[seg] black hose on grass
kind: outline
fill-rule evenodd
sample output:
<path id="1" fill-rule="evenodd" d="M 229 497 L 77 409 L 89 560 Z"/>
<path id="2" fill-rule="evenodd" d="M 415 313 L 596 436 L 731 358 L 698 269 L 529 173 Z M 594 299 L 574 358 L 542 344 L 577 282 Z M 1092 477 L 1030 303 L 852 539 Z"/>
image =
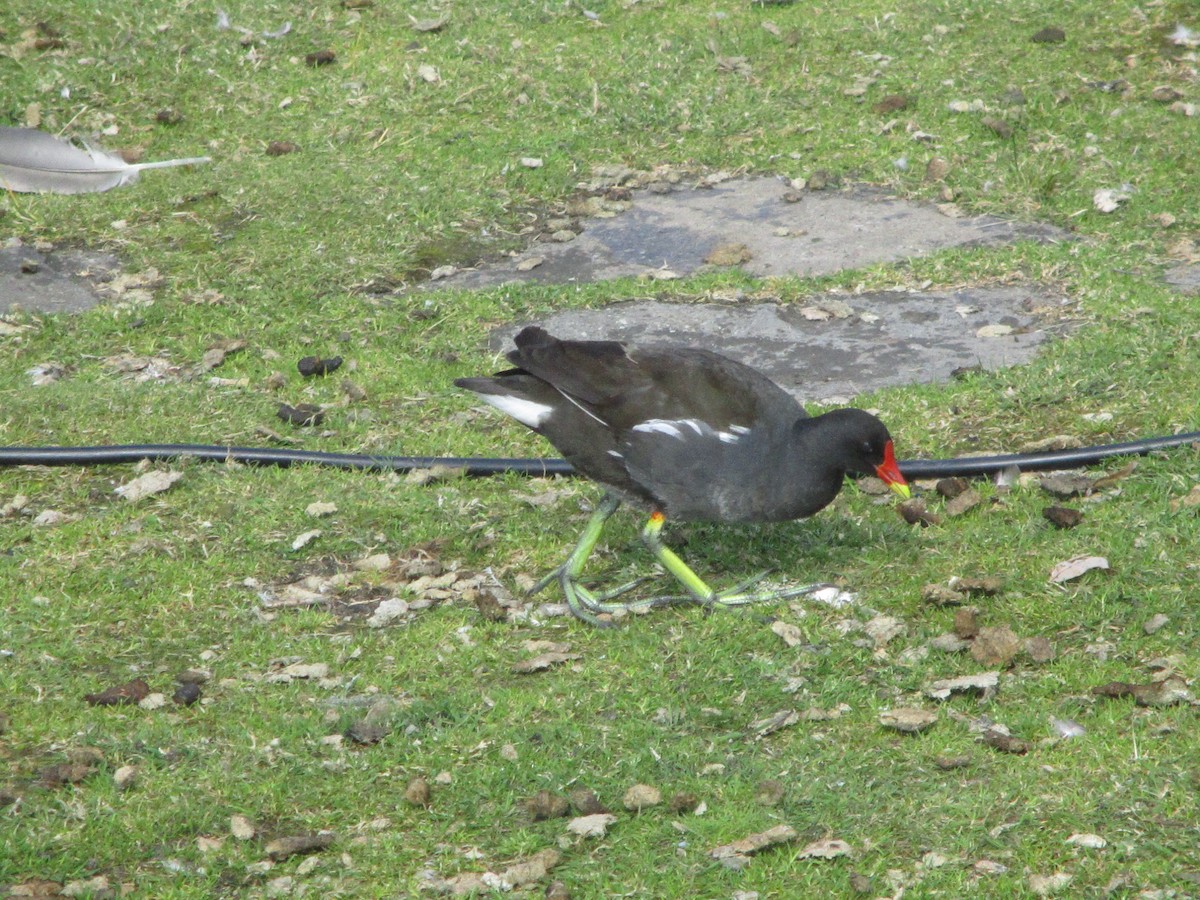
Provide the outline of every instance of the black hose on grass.
<path id="1" fill-rule="evenodd" d="M 84 447 L 0 447 L 0 467 L 30 465 L 55 466 L 83 466 L 117 464 L 150 460 L 157 461 L 193 458 L 210 461 L 285 467 L 302 464 L 348 469 L 403 472 L 440 466 L 465 469 L 466 475 L 480 477 L 514 472 L 534 477 L 575 474 L 572 466 L 563 459 L 391 456 L 280 449 L 186 444 L 136 444 Z M 1013 466 L 1025 471 L 1072 468 L 1095 464 L 1107 458 L 1140 455 L 1200 442 L 1200 432 L 1189 432 L 1176 435 L 1068 450 L 943 459 L 901 461 L 898 466 L 907 478 L 991 475 Z"/>
<path id="2" fill-rule="evenodd" d="M 960 476 L 990 476 L 1014 465 L 1023 471 L 1076 468 L 1094 464 L 1113 457 L 1145 455 L 1152 452 L 1200 443 L 1200 430 L 1175 435 L 1073 449 L 1028 453 L 927 460 L 911 460 L 898 463 L 905 477 L 922 478 Z"/>
<path id="3" fill-rule="evenodd" d="M 0 448 L 0 466 L 30 465 L 71 466 L 118 464 L 146 460 L 159 461 L 187 459 L 285 467 L 304 464 L 346 469 L 404 472 L 441 466 L 465 469 L 468 475 L 483 476 L 514 472 L 534 476 L 572 474 L 574 470 L 564 459 L 506 459 L 372 455 L 284 449 L 185 444 L 136 444 L 86 447 L 22 447 Z"/>

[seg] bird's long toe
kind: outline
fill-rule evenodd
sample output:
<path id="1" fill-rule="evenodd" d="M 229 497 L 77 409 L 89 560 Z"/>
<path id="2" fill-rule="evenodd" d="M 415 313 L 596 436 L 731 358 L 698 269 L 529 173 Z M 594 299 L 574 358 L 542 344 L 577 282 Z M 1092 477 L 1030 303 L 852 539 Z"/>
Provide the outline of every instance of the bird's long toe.
<path id="1" fill-rule="evenodd" d="M 748 582 L 727 590 L 715 593 L 709 600 L 707 605 L 718 605 L 730 607 L 737 607 L 762 603 L 776 602 L 810 594 L 829 586 L 827 583 L 821 582 L 784 588 L 770 591 L 751 591 L 746 589 L 761 581 L 768 573 L 763 573 Z"/>

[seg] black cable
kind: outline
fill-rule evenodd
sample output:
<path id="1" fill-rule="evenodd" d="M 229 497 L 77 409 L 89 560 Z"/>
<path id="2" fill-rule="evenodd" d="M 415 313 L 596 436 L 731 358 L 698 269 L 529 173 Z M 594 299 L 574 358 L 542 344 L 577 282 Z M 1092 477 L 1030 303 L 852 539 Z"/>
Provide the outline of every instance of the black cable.
<path id="1" fill-rule="evenodd" d="M 424 457 L 331 453 L 317 451 L 182 444 L 140 444 L 84 447 L 0 447 L 0 466 L 40 465 L 51 466 L 120 464 L 145 460 L 163 461 L 191 458 L 211 461 L 286 467 L 300 463 L 347 469 L 403 472 L 440 466 L 465 469 L 466 475 L 480 477 L 513 472 L 536 477 L 574 474 L 573 468 L 563 459 Z M 990 475 L 1013 466 L 1025 471 L 1082 467 L 1113 457 L 1139 455 L 1200 442 L 1200 432 L 1189 432 L 1170 436 L 1068 450 L 945 459 L 900 461 L 900 469 L 907 478 Z"/>
<path id="2" fill-rule="evenodd" d="M 288 467 L 297 464 L 307 464 L 346 469 L 404 472 L 441 466 L 464 469 L 469 476 L 485 476 L 513 472 L 532 476 L 565 475 L 573 474 L 574 470 L 564 459 L 525 459 L 391 456 L 264 448 L 179 444 L 138 444 L 88 447 L 16 447 L 0 448 L 0 466 L 31 465 L 60 466 L 118 464 L 147 460 L 160 461 L 192 458 L 209 461 Z"/>
<path id="3" fill-rule="evenodd" d="M 1200 443 L 1200 432 L 1188 432 L 1170 436 L 1143 439 L 1127 442 L 1072 449 L 1028 453 L 945 459 L 905 461 L 898 463 L 905 477 L 918 478 L 991 475 L 1015 465 L 1023 471 L 1076 468 L 1094 464 L 1113 457 L 1144 455 L 1152 452 Z"/>

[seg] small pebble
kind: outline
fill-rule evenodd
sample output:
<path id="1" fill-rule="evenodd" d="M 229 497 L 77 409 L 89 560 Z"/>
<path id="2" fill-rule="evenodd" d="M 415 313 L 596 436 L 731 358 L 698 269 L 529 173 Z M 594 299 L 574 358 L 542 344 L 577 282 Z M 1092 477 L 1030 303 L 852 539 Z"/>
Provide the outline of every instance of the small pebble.
<path id="1" fill-rule="evenodd" d="M 1170 620 L 1168 616 L 1160 613 L 1154 615 L 1144 623 L 1143 628 L 1145 634 L 1150 635 L 1155 634 L 1168 624 Z"/>

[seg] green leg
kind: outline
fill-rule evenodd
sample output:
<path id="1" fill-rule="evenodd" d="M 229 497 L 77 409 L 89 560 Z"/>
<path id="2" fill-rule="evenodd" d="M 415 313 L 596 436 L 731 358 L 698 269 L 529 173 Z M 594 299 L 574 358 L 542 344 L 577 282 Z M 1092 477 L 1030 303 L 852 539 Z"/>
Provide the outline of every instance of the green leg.
<path id="1" fill-rule="evenodd" d="M 600 627 L 610 627 L 612 623 L 599 619 L 597 615 L 646 609 L 667 605 L 681 600 L 697 602 L 709 608 L 718 605 L 732 607 L 792 598 L 813 592 L 827 585 L 819 583 L 772 591 L 755 592 L 750 589 L 764 577 L 764 573 L 724 591 L 714 591 L 677 555 L 662 543 L 661 534 L 665 519 L 661 513 L 655 512 L 641 531 L 643 541 L 663 567 L 675 577 L 688 592 L 685 597 L 656 597 L 626 602 L 608 602 L 639 584 L 640 579 L 602 593 L 593 593 L 578 583 L 583 569 L 598 541 L 606 522 L 619 507 L 620 501 L 614 494 L 606 494 L 596 508 L 579 540 L 566 561 L 541 580 L 529 592 L 529 596 L 538 593 L 557 580 L 569 608 L 577 618 Z"/>
<path id="2" fill-rule="evenodd" d="M 628 591 L 640 583 L 641 579 L 596 595 L 578 583 L 585 564 L 598 541 L 604 525 L 620 505 L 620 501 L 614 494 L 606 494 L 596 508 L 577 544 L 565 562 L 542 579 L 528 593 L 533 596 L 557 580 L 561 587 L 569 608 L 574 615 L 584 621 L 603 627 L 612 624 L 598 619 L 596 614 L 656 606 L 658 601 L 649 600 L 626 603 L 612 603 L 606 602 Z"/>
<path id="3" fill-rule="evenodd" d="M 776 591 L 755 592 L 747 590 L 766 576 L 765 572 L 726 591 L 716 592 L 711 588 L 676 554 L 662 542 L 661 533 L 666 518 L 659 512 L 654 512 L 642 530 L 642 540 L 662 565 L 684 586 L 693 600 L 707 607 L 718 606 L 742 606 L 756 603 L 778 601 L 808 594 L 825 587 L 824 583 L 809 584 Z M 661 605 L 676 598 L 658 598 Z"/>

